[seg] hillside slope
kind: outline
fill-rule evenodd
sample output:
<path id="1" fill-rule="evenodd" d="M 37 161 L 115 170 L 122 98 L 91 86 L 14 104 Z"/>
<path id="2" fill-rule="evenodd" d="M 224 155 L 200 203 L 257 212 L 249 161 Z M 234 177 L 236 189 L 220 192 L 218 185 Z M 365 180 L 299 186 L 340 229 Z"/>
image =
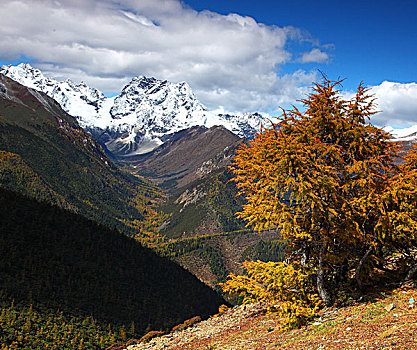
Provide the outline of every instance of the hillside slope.
<path id="1" fill-rule="evenodd" d="M 238 232 L 219 234 L 210 234 L 202 236 L 172 240 L 157 247 L 157 251 L 162 255 L 170 258 L 189 271 L 206 284 L 217 290 L 221 289 L 217 286 L 219 282 L 224 282 L 230 273 L 240 275 L 244 273 L 241 262 L 245 260 L 280 261 L 285 260 L 285 247 L 279 239 L 279 235 L 275 231 L 256 232 L 249 230 L 236 231 Z"/>
<path id="2" fill-rule="evenodd" d="M 199 315 L 205 317 L 216 312 L 219 305 L 224 301 L 212 290 L 182 268 L 141 245 L 131 238 L 85 218 L 55 206 L 33 200 L 16 193 L 0 188 L 0 288 L 0 297 L 7 296 L 16 300 L 62 311 L 77 316 L 92 316 L 101 323 L 128 327 L 133 321 L 135 332 L 138 336 L 143 335 L 146 329 L 166 329 L 193 316 Z"/>
<path id="3" fill-rule="evenodd" d="M 374 296 L 370 300 L 347 307 L 327 309 L 322 312 L 319 318 L 305 327 L 287 332 L 282 331 L 279 319 L 273 314 L 265 314 L 259 304 L 253 304 L 236 307 L 217 318 L 210 319 L 197 324 L 190 328 L 153 339 L 149 343 L 130 346 L 129 350 L 145 350 L 150 349 L 183 350 L 190 349 L 197 350 L 210 349 L 233 350 L 262 350 L 266 349 L 275 350 L 316 350 L 320 349 L 333 350 L 349 349 L 354 350 L 365 349 L 369 350 L 386 349 L 394 350 L 417 349 L 417 287 L 406 286 L 399 289 Z"/>
<path id="4" fill-rule="evenodd" d="M 231 181 L 232 175 L 227 168 L 234 156 L 236 147 L 242 140 L 223 127 L 217 126 L 212 128 L 196 127 L 180 131 L 163 144 L 150 153 L 127 158 L 118 158 L 122 164 L 130 164 L 138 174 L 150 178 L 165 188 L 168 194 L 167 200 L 161 205 L 160 210 L 166 214 L 166 221 L 160 228 L 160 232 L 170 240 L 156 248 L 163 255 L 169 257 L 194 274 L 202 281 L 216 289 L 217 282 L 223 282 L 229 273 L 241 273 L 240 262 L 244 259 L 256 259 L 260 257 L 275 261 L 283 259 L 283 245 L 275 241 L 278 234 L 259 234 L 246 229 L 244 222 L 236 217 L 236 213 L 242 210 L 244 198 L 237 195 L 238 191 L 235 183 Z"/>
<path id="5" fill-rule="evenodd" d="M 191 128 L 180 131 L 171 136 L 165 143 L 149 153 L 142 155 L 132 156 L 125 158 L 121 157 L 117 158 L 122 164 L 128 164 L 133 166 L 136 173 L 143 176 L 159 184 L 163 187 L 168 189 L 185 187 L 194 180 L 201 178 L 208 173 L 213 170 L 229 164 L 231 159 L 234 155 L 234 150 L 241 139 L 237 136 L 220 125 L 208 129 L 202 126 L 196 126 Z"/>

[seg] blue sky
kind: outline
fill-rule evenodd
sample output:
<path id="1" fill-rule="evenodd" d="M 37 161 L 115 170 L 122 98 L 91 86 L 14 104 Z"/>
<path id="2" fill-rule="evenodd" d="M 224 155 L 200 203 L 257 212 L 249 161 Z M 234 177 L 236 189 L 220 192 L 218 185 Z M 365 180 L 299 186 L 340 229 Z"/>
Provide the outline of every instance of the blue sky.
<path id="1" fill-rule="evenodd" d="M 310 68 L 321 69 L 334 80 L 339 76 L 347 78 L 343 85 L 353 90 L 361 80 L 370 85 L 377 85 L 386 80 L 407 83 L 417 80 L 417 0 L 394 0 L 354 1 L 320 0 L 313 1 L 307 0 L 262 0 L 258 1 L 244 0 L 184 0 L 186 4 L 197 10 L 209 10 L 223 14 L 235 12 L 241 15 L 253 17 L 256 21 L 270 25 L 287 26 L 293 26 L 304 30 L 311 34 L 312 39 L 318 40 L 321 45 L 329 45 L 328 52 L 330 56 L 330 60 L 324 64 L 311 64 Z M 283 70 L 290 72 L 298 68 L 298 64 L 289 64 Z M 301 49 L 293 43 L 294 51 Z"/>
<path id="2" fill-rule="evenodd" d="M 2 12 L 7 14 L 0 23 L 0 64 L 11 64 L 29 62 L 48 76 L 58 80 L 71 79 L 78 83 L 83 81 L 109 95 L 115 95 L 133 76 L 144 75 L 177 82 L 184 81 L 189 83 L 196 95 L 210 110 L 233 113 L 256 112 L 279 113 L 281 107 L 287 108 L 305 96 L 314 81 L 320 80 L 319 70 L 327 74 L 330 79 L 347 78 L 343 83 L 344 94 L 349 95 L 362 80 L 376 96 L 381 113 L 372 121 L 379 126 L 409 127 L 417 124 L 417 20 L 417 0 L 343 1 L 331 0 L 257 0 L 82 0 L 2 0 Z"/>

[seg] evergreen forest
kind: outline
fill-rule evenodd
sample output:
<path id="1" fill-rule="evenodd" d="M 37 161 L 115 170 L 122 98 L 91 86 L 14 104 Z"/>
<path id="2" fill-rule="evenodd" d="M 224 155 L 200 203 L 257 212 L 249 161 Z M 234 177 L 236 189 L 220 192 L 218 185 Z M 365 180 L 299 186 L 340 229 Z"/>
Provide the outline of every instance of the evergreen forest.
<path id="1" fill-rule="evenodd" d="M 76 214 L 45 202 L 39 202 L 8 190 L 0 188 L 0 260 L 1 301 L 3 309 L 0 319 L 2 331 L 1 344 L 10 348 L 43 348 L 49 339 L 54 339 L 50 345 L 55 344 L 55 349 L 60 349 L 70 333 L 78 335 L 73 341 L 84 344 L 80 348 L 100 348 L 116 340 L 124 340 L 128 337 L 139 337 L 149 330 L 166 330 L 187 319 L 197 315 L 204 317 L 214 314 L 224 301 L 212 290 L 182 268 L 168 260 L 157 255 L 152 250 L 143 247 L 134 239 Z"/>

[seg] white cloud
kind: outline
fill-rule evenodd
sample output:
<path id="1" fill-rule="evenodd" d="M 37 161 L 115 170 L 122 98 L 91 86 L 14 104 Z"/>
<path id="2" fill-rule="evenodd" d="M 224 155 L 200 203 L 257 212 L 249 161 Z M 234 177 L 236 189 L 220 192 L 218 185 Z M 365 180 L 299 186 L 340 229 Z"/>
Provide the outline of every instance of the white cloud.
<path id="1" fill-rule="evenodd" d="M 377 108 L 380 112 L 371 118 L 373 123 L 379 126 L 407 127 L 417 124 L 417 83 L 400 83 L 384 81 L 380 85 L 371 87 L 370 93 L 375 95 Z"/>
<path id="2" fill-rule="evenodd" d="M 374 99 L 374 111 L 378 112 L 372 116 L 370 120 L 373 125 L 380 127 L 388 127 L 387 130 L 394 128 L 397 130 L 395 134 L 399 134 L 399 128 L 406 128 L 417 125 L 417 83 L 403 83 L 384 81 L 380 85 L 372 86 L 367 86 L 369 96 Z M 356 91 L 341 90 L 341 97 L 345 100 L 350 100 L 355 98 Z M 408 133 L 404 130 L 406 135 Z"/>
<path id="3" fill-rule="evenodd" d="M 0 60 L 15 60 L 25 56 L 32 60 L 32 65 L 43 70 L 46 75 L 59 79 L 70 78 L 78 82 L 82 81 L 107 93 L 118 92 L 131 77 L 139 75 L 151 76 L 176 82 L 185 80 L 190 84 L 199 99 L 210 109 L 223 108 L 228 112 L 265 111 L 288 105 L 301 97 L 306 87 L 316 79 L 316 73 L 296 72 L 290 75 L 278 75 L 281 66 L 293 59 L 292 54 L 285 48 L 289 40 L 312 40 L 296 28 L 271 26 L 258 23 L 252 18 L 235 14 L 223 15 L 208 11 L 198 12 L 184 5 L 178 0 L 30 0 L 5 0 L 2 4 L 2 20 L 0 27 Z M 304 56 L 305 62 L 323 62 L 328 55 L 316 48 Z"/>
<path id="4" fill-rule="evenodd" d="M 320 63 L 327 62 L 329 58 L 328 54 L 324 52 L 317 48 L 313 48 L 310 52 L 303 53 L 303 54 L 299 61 L 302 63 L 308 63 L 313 62 Z"/>

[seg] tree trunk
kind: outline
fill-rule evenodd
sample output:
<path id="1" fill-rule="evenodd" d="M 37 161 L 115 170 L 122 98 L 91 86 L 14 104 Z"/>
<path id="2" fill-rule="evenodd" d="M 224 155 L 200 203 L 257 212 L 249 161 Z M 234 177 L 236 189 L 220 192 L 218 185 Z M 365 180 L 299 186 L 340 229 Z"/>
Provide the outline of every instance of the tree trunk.
<path id="1" fill-rule="evenodd" d="M 327 306 L 331 306 L 332 302 L 330 294 L 327 289 L 325 285 L 325 273 L 323 268 L 324 266 L 324 261 L 323 257 L 326 252 L 327 248 L 327 243 L 323 243 L 323 245 L 320 253 L 319 260 L 317 275 L 317 287 L 319 294 L 319 295 L 325 304 Z"/>
<path id="2" fill-rule="evenodd" d="M 362 282 L 360 278 L 360 273 L 363 265 L 366 259 L 372 250 L 373 248 L 373 246 L 371 246 L 366 252 L 359 262 L 359 263 L 355 271 L 354 277 L 358 286 L 358 287 L 361 291 L 363 287 Z"/>
<path id="3" fill-rule="evenodd" d="M 417 262 L 408 272 L 406 277 L 404 278 L 403 282 L 404 282 L 408 281 L 412 279 L 415 273 L 416 275 L 417 271 Z"/>
<path id="4" fill-rule="evenodd" d="M 308 263 L 310 255 L 310 251 L 309 247 L 305 245 L 302 251 L 300 262 L 302 266 L 306 266 Z"/>

